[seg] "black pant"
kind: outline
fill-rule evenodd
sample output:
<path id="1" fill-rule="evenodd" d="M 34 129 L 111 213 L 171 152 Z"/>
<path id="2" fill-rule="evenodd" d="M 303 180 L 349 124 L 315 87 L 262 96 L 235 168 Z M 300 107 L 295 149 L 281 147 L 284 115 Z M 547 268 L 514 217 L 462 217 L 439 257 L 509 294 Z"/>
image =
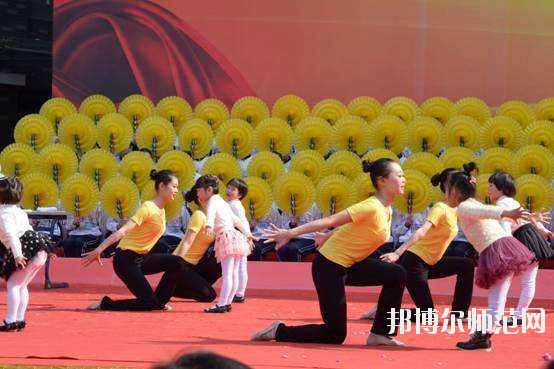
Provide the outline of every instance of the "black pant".
<path id="1" fill-rule="evenodd" d="M 158 254 L 149 254 L 143 255 L 130 250 L 122 250 L 118 248 L 115 252 L 113 263 L 114 270 L 117 275 L 125 284 L 131 293 L 136 297 L 135 299 L 113 300 L 107 296 L 103 299 L 100 307 L 102 310 L 125 311 L 146 311 L 163 309 L 165 304 L 160 303 L 157 296 L 161 296 L 164 298 L 173 294 L 179 273 L 187 267 L 184 262 L 179 256 Z M 156 274 L 161 272 L 165 272 L 155 293 L 144 275 Z"/>
<path id="2" fill-rule="evenodd" d="M 59 247 L 63 248 L 65 257 L 82 257 L 82 254 L 97 247 L 101 243 L 102 239 L 102 236 L 86 235 L 71 235 L 66 238 L 59 243 Z"/>
<path id="3" fill-rule="evenodd" d="M 277 257 L 279 261 L 301 262 L 301 257 L 315 250 L 315 243 L 313 239 L 301 238 L 294 238 L 280 248 L 277 252 Z"/>
<path id="4" fill-rule="evenodd" d="M 179 244 L 181 240 L 180 238 L 173 236 L 169 236 L 165 235 L 167 236 L 162 236 L 154 246 L 150 252 L 150 253 L 165 254 L 171 254 Z"/>
<path id="5" fill-rule="evenodd" d="M 347 309 L 345 289 L 345 283 L 361 286 L 378 285 L 384 285 L 379 298 L 378 311 L 371 332 L 376 334 L 392 336 L 396 334 L 396 330 L 391 334 L 389 312 L 393 308 L 398 311 L 400 307 L 406 278 L 405 270 L 399 265 L 391 264 L 368 258 L 354 265 L 350 268 L 346 268 L 329 260 L 318 252 L 312 264 L 312 275 L 318 296 L 320 309 L 324 324 L 312 324 L 300 326 L 292 326 L 280 325 L 277 331 L 276 340 L 286 342 L 296 342 L 341 344 L 345 340 L 347 332 Z"/>
<path id="6" fill-rule="evenodd" d="M 474 263 L 475 267 L 477 265 L 479 254 L 469 242 L 461 241 L 452 241 L 445 252 L 444 256 L 450 256 L 465 257 L 471 259 Z"/>
<path id="7" fill-rule="evenodd" d="M 248 260 L 261 261 L 262 261 L 266 254 L 275 249 L 275 243 L 271 243 L 267 244 L 263 243 L 266 241 L 263 239 L 261 239 L 257 241 L 254 241 L 254 247 L 249 257 L 248 256 Z"/>
<path id="8" fill-rule="evenodd" d="M 380 256 L 385 255 L 383 254 L 394 252 L 396 248 L 394 242 L 387 242 L 379 247 L 377 250 L 372 253 L 369 257 L 376 259 L 380 259 Z"/>

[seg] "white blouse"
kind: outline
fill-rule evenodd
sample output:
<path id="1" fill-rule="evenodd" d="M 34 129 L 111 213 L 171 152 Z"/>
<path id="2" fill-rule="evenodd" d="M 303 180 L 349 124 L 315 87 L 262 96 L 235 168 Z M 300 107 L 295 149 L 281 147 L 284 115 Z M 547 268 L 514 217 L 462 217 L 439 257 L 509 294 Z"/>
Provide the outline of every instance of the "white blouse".
<path id="1" fill-rule="evenodd" d="M 0 205 L 0 240 L 5 247 L 11 249 L 15 258 L 23 256 L 20 238 L 26 232 L 33 229 L 31 226 L 26 212 L 16 205 Z"/>

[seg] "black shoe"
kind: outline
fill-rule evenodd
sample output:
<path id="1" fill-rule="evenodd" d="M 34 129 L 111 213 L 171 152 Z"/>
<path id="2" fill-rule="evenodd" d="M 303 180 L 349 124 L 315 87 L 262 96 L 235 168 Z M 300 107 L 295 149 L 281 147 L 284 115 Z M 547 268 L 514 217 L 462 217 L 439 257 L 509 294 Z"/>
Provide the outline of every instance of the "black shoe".
<path id="1" fill-rule="evenodd" d="M 226 308 L 226 312 L 230 312 L 232 310 L 232 306 L 230 304 L 228 305 L 223 306 Z"/>
<path id="2" fill-rule="evenodd" d="M 204 308 L 204 312 L 209 313 L 224 313 L 230 311 L 230 305 L 219 306 L 217 304 L 213 306 L 208 308 Z"/>
<path id="3" fill-rule="evenodd" d="M 11 323 L 7 323 L 5 320 L 3 323 L 4 324 L 0 326 L 0 332 L 11 332 L 19 330 L 16 322 Z"/>
<path id="4" fill-rule="evenodd" d="M 490 351 L 492 346 L 491 339 L 492 334 L 484 334 L 481 332 L 475 332 L 470 338 L 467 342 L 458 342 L 456 345 L 458 349 L 465 350 L 473 350 L 484 349 Z"/>
<path id="5" fill-rule="evenodd" d="M 233 299 L 233 303 L 244 303 L 245 301 L 245 296 L 241 296 L 235 295 Z"/>
<path id="6" fill-rule="evenodd" d="M 523 322 L 522 318 L 518 318 L 514 316 L 510 316 L 504 319 L 506 319 L 506 325 L 509 326 L 520 326 L 524 323 Z"/>
<path id="7" fill-rule="evenodd" d="M 17 330 L 20 331 L 24 329 L 25 329 L 26 325 L 26 322 L 24 321 L 19 321 L 15 322 L 15 323 L 17 327 Z"/>

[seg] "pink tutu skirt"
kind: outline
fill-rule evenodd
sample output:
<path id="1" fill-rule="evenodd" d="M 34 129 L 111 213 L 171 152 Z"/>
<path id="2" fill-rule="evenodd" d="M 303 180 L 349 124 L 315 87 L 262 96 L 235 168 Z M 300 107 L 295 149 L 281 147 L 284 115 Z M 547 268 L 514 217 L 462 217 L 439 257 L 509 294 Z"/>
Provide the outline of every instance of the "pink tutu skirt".
<path id="1" fill-rule="evenodd" d="M 218 233 L 215 239 L 215 255 L 218 262 L 220 262 L 226 257 L 230 255 L 241 256 L 247 256 L 250 252 L 250 248 L 247 240 L 245 236 L 237 230 L 233 229 L 234 230 L 229 230 Z"/>
<path id="2" fill-rule="evenodd" d="M 535 257 L 520 241 L 511 236 L 499 239 L 490 245 L 480 254 L 476 274 L 476 284 L 481 288 L 488 289 L 496 283 L 511 274 L 517 275 L 531 266 L 534 261 Z"/>

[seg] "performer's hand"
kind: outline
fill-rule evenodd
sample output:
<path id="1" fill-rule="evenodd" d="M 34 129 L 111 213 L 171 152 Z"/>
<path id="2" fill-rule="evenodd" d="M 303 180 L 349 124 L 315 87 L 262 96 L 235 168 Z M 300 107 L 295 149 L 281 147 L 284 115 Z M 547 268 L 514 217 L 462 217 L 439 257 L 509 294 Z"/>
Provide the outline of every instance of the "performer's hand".
<path id="1" fill-rule="evenodd" d="M 502 214 L 502 217 L 509 218 L 516 220 L 521 218 L 526 219 L 530 219 L 530 215 L 531 215 L 527 210 L 522 207 L 519 208 L 511 210 L 504 210 Z"/>
<path id="2" fill-rule="evenodd" d="M 314 242 L 317 249 L 323 245 L 327 240 L 330 236 L 330 231 L 329 233 L 323 232 L 315 232 L 314 237 Z"/>
<path id="3" fill-rule="evenodd" d="M 215 237 L 215 233 L 214 230 L 210 227 L 206 227 L 205 229 L 205 233 L 208 237 L 213 238 Z"/>
<path id="4" fill-rule="evenodd" d="M 530 214 L 530 219 L 539 222 L 546 224 L 550 223 L 552 219 L 551 213 L 548 211 L 544 211 L 540 212 L 534 212 Z"/>
<path id="5" fill-rule="evenodd" d="M 390 263 L 394 263 L 399 259 L 399 255 L 397 253 L 393 252 L 389 253 L 387 253 L 380 256 L 380 260 Z"/>
<path id="6" fill-rule="evenodd" d="M 265 239 L 264 244 L 272 243 L 276 243 L 276 250 L 277 250 L 289 242 L 292 237 L 289 231 L 279 228 L 272 224 L 270 224 L 270 229 L 264 229 L 262 237 Z"/>
<path id="7" fill-rule="evenodd" d="M 25 268 L 27 264 L 26 263 L 26 259 L 24 256 L 20 256 L 15 258 L 15 264 L 18 269 L 23 269 Z"/>
<path id="8" fill-rule="evenodd" d="M 90 265 L 94 262 L 98 262 L 101 267 L 103 264 L 100 257 L 101 256 L 101 252 L 98 248 L 83 254 L 82 257 L 82 263 L 84 267 L 86 267 Z"/>

